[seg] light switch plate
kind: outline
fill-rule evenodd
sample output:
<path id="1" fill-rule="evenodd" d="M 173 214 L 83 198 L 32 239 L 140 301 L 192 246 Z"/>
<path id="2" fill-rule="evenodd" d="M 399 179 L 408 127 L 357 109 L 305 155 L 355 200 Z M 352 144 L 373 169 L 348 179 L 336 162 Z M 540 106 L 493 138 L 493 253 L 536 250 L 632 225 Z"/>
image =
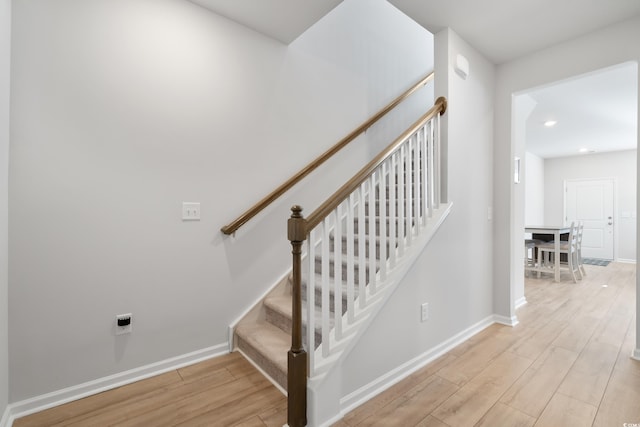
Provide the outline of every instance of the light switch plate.
<path id="1" fill-rule="evenodd" d="M 422 322 L 426 322 L 429 318 L 429 304 L 427 303 L 423 303 L 421 306 L 421 320 Z"/>
<path id="2" fill-rule="evenodd" d="M 182 202 L 182 221 L 200 221 L 200 202 Z"/>

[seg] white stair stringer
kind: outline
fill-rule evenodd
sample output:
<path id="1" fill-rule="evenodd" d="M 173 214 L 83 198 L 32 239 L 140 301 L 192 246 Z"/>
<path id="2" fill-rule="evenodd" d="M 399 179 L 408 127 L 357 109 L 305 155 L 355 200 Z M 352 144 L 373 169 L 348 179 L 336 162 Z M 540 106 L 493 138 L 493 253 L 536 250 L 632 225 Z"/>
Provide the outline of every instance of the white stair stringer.
<path id="1" fill-rule="evenodd" d="M 357 303 L 353 322 L 348 321 L 347 314 L 343 315 L 343 337 L 338 340 L 335 336 L 335 328 L 330 332 L 330 346 L 331 350 L 329 356 L 323 357 L 321 346 L 315 349 L 314 359 L 316 360 L 314 375 L 310 376 L 312 383 L 319 383 L 321 378 L 335 366 L 336 362 L 346 355 L 366 329 L 381 308 L 404 278 L 429 242 L 438 230 L 451 211 L 453 203 L 441 204 L 439 209 L 434 209 L 431 217 L 426 225 L 421 227 L 420 235 L 413 235 L 411 245 L 406 247 L 403 255 L 399 256 L 395 266 L 387 271 L 386 280 L 382 281 L 378 280 L 375 294 L 372 295 L 369 289 L 367 289 L 366 306 L 361 309 Z"/>
<path id="2" fill-rule="evenodd" d="M 348 322 L 347 315 L 343 315 L 343 335 L 341 339 L 336 339 L 334 329 L 330 334 L 330 352 L 328 356 L 323 356 L 321 347 L 316 348 L 313 356 L 315 360 L 314 371 L 310 376 L 308 386 L 308 426 L 314 426 L 327 425 L 328 421 L 340 412 L 339 402 L 340 396 L 340 391 L 330 384 L 325 384 L 330 373 L 348 354 L 367 329 L 380 310 L 389 299 L 452 210 L 453 203 L 449 202 L 442 205 L 434 210 L 426 225 L 421 226 L 420 234 L 412 236 L 411 244 L 405 247 L 403 255 L 397 259 L 395 266 L 387 271 L 387 278 L 383 281 L 378 281 L 375 295 L 370 295 L 368 289 L 365 308 L 357 307 L 353 322 Z"/>

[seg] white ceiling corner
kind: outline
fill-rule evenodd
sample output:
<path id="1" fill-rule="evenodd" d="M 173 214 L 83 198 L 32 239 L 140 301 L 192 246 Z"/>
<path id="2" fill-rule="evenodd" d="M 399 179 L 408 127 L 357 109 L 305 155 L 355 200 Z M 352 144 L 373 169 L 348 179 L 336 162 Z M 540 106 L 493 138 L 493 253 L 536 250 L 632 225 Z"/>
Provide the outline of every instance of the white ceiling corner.
<path id="1" fill-rule="evenodd" d="M 285 44 L 289 44 L 339 4 L 342 0 L 303 1 L 297 0 L 189 0 L 218 14 L 267 36 L 275 39 Z"/>

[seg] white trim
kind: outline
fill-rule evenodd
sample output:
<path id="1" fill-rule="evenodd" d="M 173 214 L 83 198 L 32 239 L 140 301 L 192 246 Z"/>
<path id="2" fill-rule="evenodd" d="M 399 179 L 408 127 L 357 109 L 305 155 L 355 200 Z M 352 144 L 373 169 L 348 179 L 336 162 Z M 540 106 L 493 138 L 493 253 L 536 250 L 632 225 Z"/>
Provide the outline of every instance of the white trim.
<path id="1" fill-rule="evenodd" d="M 280 391 L 283 395 L 288 396 L 288 394 L 286 390 L 273 378 L 255 362 L 244 352 L 239 348 L 236 351 L 239 353 L 257 370 L 268 380 L 272 383 L 272 385 Z"/>
<path id="2" fill-rule="evenodd" d="M 515 315 L 510 318 L 505 316 L 498 315 L 494 315 L 493 318 L 495 323 L 513 327 L 520 323 L 519 322 L 516 315 L 515 317 Z"/>
<path id="3" fill-rule="evenodd" d="M 329 427 L 333 425 L 342 419 L 346 413 L 347 412 L 342 412 L 337 415 L 326 421 L 318 425 L 320 426 L 317 427 Z M 288 425 L 286 425 L 282 427 L 288 427 Z"/>
<path id="4" fill-rule="evenodd" d="M 522 297 L 515 301 L 515 308 L 516 310 L 523 306 L 527 304 L 527 301 L 525 296 Z"/>
<path id="5" fill-rule="evenodd" d="M 495 323 L 496 323 L 496 316 L 492 315 L 480 321 L 433 348 L 409 361 L 392 370 L 357 390 L 347 395 L 340 399 L 341 414 L 340 418 L 330 421 L 333 422 L 341 418 L 350 411 L 407 377 L 478 333 Z"/>
<path id="6" fill-rule="evenodd" d="M 640 348 L 636 348 L 632 353 L 631 357 L 632 359 L 640 361 Z"/>
<path id="7" fill-rule="evenodd" d="M 11 427 L 13 423 L 14 419 L 11 415 L 11 410 L 10 406 L 7 406 L 2 417 L 1 419 L 0 417 L 0 427 Z"/>
<path id="8" fill-rule="evenodd" d="M 259 304 L 279 285 L 291 274 L 291 270 L 289 269 L 270 287 L 261 295 L 253 302 L 247 305 L 245 310 L 234 320 L 230 324 L 228 328 L 228 338 L 229 352 L 234 352 L 234 331 L 239 322 L 243 319 Z"/>
<path id="9" fill-rule="evenodd" d="M 228 342 L 217 345 L 143 366 L 119 373 L 45 394 L 11 404 L 7 408 L 10 415 L 10 421 L 28 415 L 66 403 L 154 376 L 190 365 L 228 353 Z"/>
<path id="10" fill-rule="evenodd" d="M 618 258 L 617 260 L 616 258 L 614 262 L 623 263 L 632 264 L 636 264 L 637 261 L 633 259 L 628 259 Z"/>

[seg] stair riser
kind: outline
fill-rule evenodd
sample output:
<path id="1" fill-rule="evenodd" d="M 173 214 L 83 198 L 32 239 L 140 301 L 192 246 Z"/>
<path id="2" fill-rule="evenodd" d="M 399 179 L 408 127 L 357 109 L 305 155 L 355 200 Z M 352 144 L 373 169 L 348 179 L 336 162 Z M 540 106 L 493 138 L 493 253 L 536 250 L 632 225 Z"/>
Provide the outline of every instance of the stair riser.
<path id="1" fill-rule="evenodd" d="M 342 236 L 341 241 L 342 241 L 341 248 L 341 254 L 346 255 L 348 250 L 347 243 L 348 240 L 346 236 Z M 380 243 L 377 239 L 375 243 L 376 247 L 376 259 L 380 260 Z M 354 256 L 359 256 L 359 243 L 357 238 L 354 243 Z M 369 256 L 369 251 L 370 243 L 368 238 L 365 243 L 365 256 Z M 332 248 L 335 248 L 335 239 L 332 234 L 330 242 L 333 254 L 336 251 Z M 388 241 L 386 243 L 387 253 L 388 255 L 390 245 Z"/>
<path id="2" fill-rule="evenodd" d="M 238 348 L 243 352 L 282 387 L 286 390 L 287 388 L 287 372 L 280 370 L 278 366 L 273 363 L 270 359 L 259 350 L 243 339 L 244 338 L 236 333 L 235 338 Z"/>
<path id="3" fill-rule="evenodd" d="M 374 222 L 375 232 L 375 236 L 380 236 L 380 221 L 377 217 Z M 367 236 L 370 232 L 370 226 L 368 218 L 365 218 L 364 223 L 364 231 Z M 354 233 L 359 233 L 360 229 L 359 225 L 360 221 L 356 218 L 354 221 Z M 385 222 L 386 226 L 386 236 L 389 237 L 390 235 L 390 229 L 389 225 L 391 221 L 387 218 Z M 397 238 L 398 236 L 399 226 L 400 222 L 396 218 L 395 223 L 395 234 Z M 406 225 L 405 228 L 406 231 Z"/>
<path id="4" fill-rule="evenodd" d="M 316 308 L 320 308 L 322 299 L 322 289 L 316 286 L 314 296 L 314 301 Z M 331 311 L 335 306 L 335 293 L 333 287 L 329 292 L 329 297 Z M 342 307 L 343 315 L 346 311 L 347 305 L 347 296 L 344 292 L 341 295 L 342 303 Z M 302 286 L 302 295 L 303 303 L 306 307 L 307 303 L 307 286 Z M 357 283 L 353 290 L 356 296 L 358 293 L 358 288 Z"/>
<path id="5" fill-rule="evenodd" d="M 355 285 L 360 283 L 360 267 L 357 263 L 353 267 L 354 281 Z M 346 282 L 348 271 L 348 265 L 346 261 L 342 261 L 342 275 L 341 280 Z M 329 276 L 331 279 L 335 278 L 335 261 L 330 259 L 329 264 Z M 322 257 L 317 256 L 315 260 L 315 271 L 319 273 L 322 269 Z M 365 283 L 369 283 L 369 267 L 368 262 L 365 268 Z M 379 269 L 378 261 L 376 264 L 376 269 Z"/>
<path id="6" fill-rule="evenodd" d="M 377 200 L 374 206 L 375 216 L 379 216 L 381 212 L 380 211 L 381 204 Z M 388 200 L 385 204 L 386 208 L 385 211 L 387 216 L 390 211 L 390 204 Z M 369 214 L 369 202 L 365 202 L 365 212 Z M 396 216 L 399 209 L 399 204 L 396 200 L 395 207 Z M 411 204 L 411 209 L 414 209 L 416 205 L 416 200 L 413 200 Z M 405 203 L 403 203 L 406 212 L 407 206 L 406 201 Z M 420 204 L 419 209 L 421 215 L 422 212 L 422 207 Z"/>
<path id="7" fill-rule="evenodd" d="M 265 307 L 266 315 L 266 320 L 281 329 L 286 333 L 290 335 L 292 332 L 292 322 L 291 318 L 284 314 L 278 311 L 274 310 L 267 306 Z M 315 338 L 316 348 L 321 343 L 322 339 L 322 335 L 321 328 L 319 324 L 315 328 Z M 307 337 L 307 326 L 306 315 L 307 314 L 303 313 L 303 318 L 302 333 L 303 337 Z"/>

